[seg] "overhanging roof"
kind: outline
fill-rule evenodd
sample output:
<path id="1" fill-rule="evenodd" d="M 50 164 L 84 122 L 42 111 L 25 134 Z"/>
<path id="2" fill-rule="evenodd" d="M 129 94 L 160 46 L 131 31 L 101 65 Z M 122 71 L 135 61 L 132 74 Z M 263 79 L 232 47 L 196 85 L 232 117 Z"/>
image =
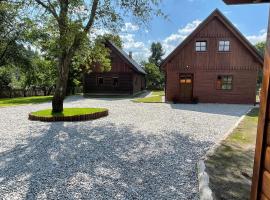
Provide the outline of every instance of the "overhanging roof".
<path id="1" fill-rule="evenodd" d="M 139 73 L 146 75 L 146 72 L 145 71 L 136 61 L 129 57 L 129 55 L 123 50 L 117 46 L 111 41 L 107 40 L 107 44 L 108 42 L 113 48 L 114 49 L 115 49 L 122 58 L 132 66 L 132 69 Z"/>
<path id="2" fill-rule="evenodd" d="M 263 64 L 263 58 L 259 52 L 256 49 L 242 34 L 218 9 L 216 9 L 188 36 L 185 40 L 181 43 L 165 58 L 161 64 L 162 68 L 163 67 L 187 44 L 192 40 L 195 35 L 205 27 L 212 19 L 216 17 L 232 32 L 234 36 L 238 38 L 239 40 L 249 51 L 256 59 L 262 66 Z"/>

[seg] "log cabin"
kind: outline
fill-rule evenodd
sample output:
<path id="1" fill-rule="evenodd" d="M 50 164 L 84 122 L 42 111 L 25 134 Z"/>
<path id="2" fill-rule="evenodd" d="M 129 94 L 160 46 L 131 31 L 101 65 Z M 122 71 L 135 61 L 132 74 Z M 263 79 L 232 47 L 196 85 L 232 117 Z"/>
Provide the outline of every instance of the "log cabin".
<path id="1" fill-rule="evenodd" d="M 247 104 L 254 104 L 256 101 L 256 87 L 258 71 L 263 65 L 263 58 L 254 47 L 237 29 L 218 9 L 217 9 L 201 23 L 174 51 L 167 56 L 162 63 L 162 68 L 164 69 L 166 78 L 165 91 L 166 101 L 174 101 L 188 103 L 195 101 L 206 103 L 224 103 Z"/>
<path id="2" fill-rule="evenodd" d="M 146 73 L 142 67 L 132 58 L 132 54 L 130 51 L 129 56 L 127 53 L 110 41 L 106 41 L 104 46 L 110 50 L 111 68 L 110 72 L 103 72 L 97 69 L 89 73 L 84 73 L 84 94 L 87 95 L 95 94 L 116 95 L 125 95 L 136 94 L 144 90 L 146 86 L 146 81 L 145 77 Z"/>

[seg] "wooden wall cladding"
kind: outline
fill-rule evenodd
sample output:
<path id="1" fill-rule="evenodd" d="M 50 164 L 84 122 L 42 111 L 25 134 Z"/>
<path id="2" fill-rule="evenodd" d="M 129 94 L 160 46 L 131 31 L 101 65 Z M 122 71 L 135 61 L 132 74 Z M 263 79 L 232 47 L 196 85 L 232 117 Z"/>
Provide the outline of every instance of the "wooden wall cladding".
<path id="1" fill-rule="evenodd" d="M 270 199 L 269 199 L 263 194 L 261 194 L 261 196 L 260 200 L 270 200 Z"/>
<path id="2" fill-rule="evenodd" d="M 265 168 L 269 173 L 270 171 L 270 146 L 268 146 L 266 150 L 265 157 Z"/>
<path id="3" fill-rule="evenodd" d="M 262 192 L 266 198 L 267 197 L 269 200 L 270 198 L 270 174 L 269 172 L 265 170 L 263 174 L 262 183 Z"/>

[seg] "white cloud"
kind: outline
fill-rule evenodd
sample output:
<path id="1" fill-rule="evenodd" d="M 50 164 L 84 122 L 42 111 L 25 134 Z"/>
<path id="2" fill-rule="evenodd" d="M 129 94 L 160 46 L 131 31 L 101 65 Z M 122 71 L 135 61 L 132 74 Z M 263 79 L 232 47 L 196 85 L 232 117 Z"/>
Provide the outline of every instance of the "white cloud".
<path id="1" fill-rule="evenodd" d="M 202 21 L 197 19 L 193 21 L 192 22 L 187 24 L 183 27 L 178 29 L 177 33 L 174 33 L 165 38 L 162 42 L 163 47 L 166 53 L 165 52 L 165 56 L 167 55 L 181 42 L 193 31 L 194 31 L 201 22 Z"/>
<path id="2" fill-rule="evenodd" d="M 121 31 L 126 32 L 131 32 L 138 31 L 139 30 L 139 26 L 135 24 L 130 23 L 132 22 L 127 22 L 126 24 L 125 22 L 125 26 L 121 29 Z"/>
<path id="3" fill-rule="evenodd" d="M 140 41 L 137 41 L 134 34 L 121 34 L 120 36 L 123 42 L 123 48 L 126 52 L 130 52 L 130 50 L 133 54 L 133 58 L 138 62 L 145 60 L 149 57 L 150 53 L 150 52 L 149 48 L 145 45 L 146 44 Z"/>
<path id="4" fill-rule="evenodd" d="M 249 35 L 245 37 L 253 44 L 257 44 L 255 43 L 266 41 L 267 33 L 265 29 L 262 29 L 262 31 L 261 29 L 257 35 Z"/>

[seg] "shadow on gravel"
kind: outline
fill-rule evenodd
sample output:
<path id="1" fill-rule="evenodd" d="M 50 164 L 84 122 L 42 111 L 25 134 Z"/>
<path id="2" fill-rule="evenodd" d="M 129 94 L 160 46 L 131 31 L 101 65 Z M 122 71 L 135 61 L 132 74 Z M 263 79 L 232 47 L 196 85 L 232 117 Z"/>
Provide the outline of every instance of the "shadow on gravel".
<path id="1" fill-rule="evenodd" d="M 198 104 L 170 104 L 171 108 L 174 109 L 184 110 L 197 112 L 215 114 L 232 116 L 236 116 L 239 117 L 246 113 L 252 106 L 253 105 L 247 105 L 227 104 L 208 104 L 200 103 Z"/>
<path id="2" fill-rule="evenodd" d="M 198 142 L 175 132 L 161 136 L 151 135 L 147 136 L 129 126 L 118 127 L 113 124 L 97 125 L 91 122 L 67 123 L 51 123 L 49 129 L 44 128 L 42 136 L 32 138 L 30 134 L 26 145 L 19 145 L 9 151 L 0 154 L 0 196 L 12 198 L 18 197 L 24 199 L 147 199 L 197 199 L 197 188 L 196 163 L 205 152 L 205 148 L 212 144 Z"/>

